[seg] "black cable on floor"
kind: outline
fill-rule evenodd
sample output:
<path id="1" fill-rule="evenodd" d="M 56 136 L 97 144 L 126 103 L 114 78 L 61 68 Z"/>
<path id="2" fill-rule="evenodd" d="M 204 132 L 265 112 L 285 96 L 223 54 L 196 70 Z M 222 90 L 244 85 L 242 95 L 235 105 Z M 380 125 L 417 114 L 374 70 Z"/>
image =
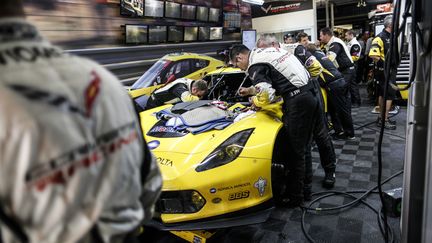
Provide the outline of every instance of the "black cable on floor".
<path id="1" fill-rule="evenodd" d="M 362 128 L 367 127 L 371 125 L 376 123 L 376 121 L 371 121 L 373 122 L 369 122 L 365 124 L 359 125 L 355 123 L 353 123 L 353 125 L 357 125 L 359 127 L 354 128 L 354 130 L 358 130 Z M 389 115 L 389 119 L 394 117 L 398 115 L 399 114 L 394 114 L 390 116 Z"/>
<path id="2" fill-rule="evenodd" d="M 359 190 L 357 191 L 348 191 L 344 192 L 331 190 L 332 191 L 323 191 L 311 194 L 314 196 L 316 195 L 325 194 L 311 201 L 307 207 L 302 207 L 302 217 L 301 222 L 302 230 L 305 236 L 309 242 L 313 243 L 315 242 L 311 236 L 306 232 L 305 225 L 305 216 L 307 211 L 321 212 L 325 212 L 337 210 L 348 209 L 353 206 L 359 203 L 364 204 L 372 210 L 378 215 L 378 222 L 380 230 L 385 238 L 385 228 L 390 229 L 392 242 L 394 241 L 394 237 L 393 233 L 391 229 L 388 225 L 387 220 L 383 217 L 385 212 L 382 212 L 383 208 L 379 211 L 374 208 L 368 203 L 364 199 L 373 193 L 377 193 L 375 190 L 392 179 L 399 175 L 403 173 L 403 169 L 383 181 L 381 184 L 374 187 L 366 191 Z M 315 203 L 323 199 L 334 195 L 342 195 L 356 199 L 346 204 L 341 205 L 336 207 L 324 208 L 314 208 L 310 207 Z M 359 198 L 350 194 L 363 193 Z M 383 194 L 379 192 L 379 190 L 378 193 Z"/>

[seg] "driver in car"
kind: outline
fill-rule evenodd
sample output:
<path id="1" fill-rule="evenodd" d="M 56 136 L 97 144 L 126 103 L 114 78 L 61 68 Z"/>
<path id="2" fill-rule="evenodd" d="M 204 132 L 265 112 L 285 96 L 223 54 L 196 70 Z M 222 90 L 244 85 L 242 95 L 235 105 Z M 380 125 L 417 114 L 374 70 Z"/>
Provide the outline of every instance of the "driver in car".
<path id="1" fill-rule="evenodd" d="M 173 104 L 181 102 L 196 101 L 202 99 L 208 90 L 207 82 L 203 80 L 195 80 L 184 78 L 180 78 L 176 80 L 155 90 L 150 96 L 148 100 L 146 105 L 140 105 L 146 110 L 150 109 L 167 104 Z"/>

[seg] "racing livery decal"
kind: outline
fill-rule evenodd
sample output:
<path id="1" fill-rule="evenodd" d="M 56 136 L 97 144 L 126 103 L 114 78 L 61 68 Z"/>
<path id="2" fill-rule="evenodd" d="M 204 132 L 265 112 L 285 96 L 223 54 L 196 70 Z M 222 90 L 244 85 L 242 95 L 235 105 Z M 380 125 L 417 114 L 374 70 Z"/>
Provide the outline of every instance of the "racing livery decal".
<path id="1" fill-rule="evenodd" d="M 254 184 L 254 187 L 257 188 L 260 195 L 262 198 L 264 195 L 267 184 L 267 180 L 262 178 L 263 177 L 259 177 L 258 182 L 257 180 Z"/>
<path id="2" fill-rule="evenodd" d="M 242 191 L 238 192 L 229 194 L 228 200 L 231 201 L 235 200 L 248 198 L 250 194 L 250 191 Z"/>
<path id="3" fill-rule="evenodd" d="M 86 116 L 90 117 L 93 106 L 94 103 L 99 93 L 100 89 L 100 85 L 101 81 L 99 75 L 94 71 L 93 70 L 91 74 L 93 77 L 86 89 L 84 95 L 85 102 Z"/>
<path id="4" fill-rule="evenodd" d="M 230 190 L 243 187 L 250 186 L 250 183 L 248 182 L 240 184 L 239 184 L 232 186 L 228 186 L 219 188 L 216 190 L 221 191 Z"/>
<path id="5" fill-rule="evenodd" d="M 168 166 L 172 167 L 173 165 L 173 161 L 165 158 L 159 157 L 157 157 L 156 160 L 157 163 L 161 165 Z"/>

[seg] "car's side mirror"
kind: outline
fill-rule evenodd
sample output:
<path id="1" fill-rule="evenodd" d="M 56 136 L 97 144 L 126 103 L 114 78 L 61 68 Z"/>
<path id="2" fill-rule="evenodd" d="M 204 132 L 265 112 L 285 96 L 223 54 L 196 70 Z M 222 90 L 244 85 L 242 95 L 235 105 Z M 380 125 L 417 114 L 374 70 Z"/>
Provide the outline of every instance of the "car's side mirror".
<path id="1" fill-rule="evenodd" d="M 157 76 L 157 83 L 160 84 L 161 84 L 161 77 L 159 76 Z"/>

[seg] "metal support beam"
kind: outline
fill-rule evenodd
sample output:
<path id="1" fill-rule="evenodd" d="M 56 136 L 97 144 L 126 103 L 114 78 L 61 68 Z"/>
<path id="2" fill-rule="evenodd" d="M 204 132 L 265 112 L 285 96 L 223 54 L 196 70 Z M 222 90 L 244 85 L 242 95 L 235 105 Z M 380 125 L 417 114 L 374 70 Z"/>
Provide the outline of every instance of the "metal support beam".
<path id="1" fill-rule="evenodd" d="M 317 35 L 318 30 L 317 21 L 317 6 L 316 1 L 313 1 L 313 16 L 314 20 L 313 27 L 311 34 L 311 40 L 315 40 L 318 39 L 316 35 Z"/>
<path id="2" fill-rule="evenodd" d="M 331 24 L 331 28 L 333 31 L 334 27 L 334 4 L 333 1 L 330 5 Z"/>
<path id="3" fill-rule="evenodd" d="M 331 26 L 329 24 L 329 0 L 325 0 L 325 4 L 326 20 L 326 27 L 327 27 Z"/>

